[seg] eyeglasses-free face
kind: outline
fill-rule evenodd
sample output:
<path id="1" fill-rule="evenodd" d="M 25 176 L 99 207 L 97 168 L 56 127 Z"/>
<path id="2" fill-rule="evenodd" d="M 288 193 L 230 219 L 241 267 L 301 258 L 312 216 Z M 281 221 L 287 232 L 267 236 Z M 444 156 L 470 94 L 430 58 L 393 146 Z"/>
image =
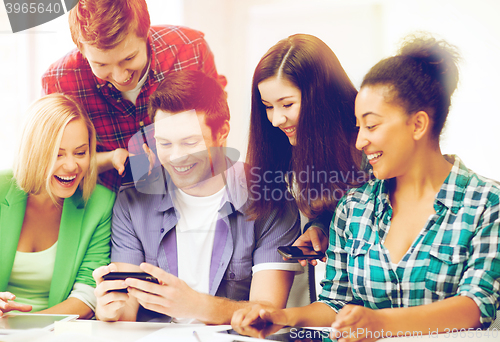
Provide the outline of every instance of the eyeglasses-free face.
<path id="1" fill-rule="evenodd" d="M 301 102 L 301 90 L 285 79 L 276 77 L 271 77 L 259 83 L 258 86 L 262 102 L 265 106 L 268 119 L 274 127 L 280 128 L 289 139 L 291 145 L 296 146 L 296 138 Z"/>

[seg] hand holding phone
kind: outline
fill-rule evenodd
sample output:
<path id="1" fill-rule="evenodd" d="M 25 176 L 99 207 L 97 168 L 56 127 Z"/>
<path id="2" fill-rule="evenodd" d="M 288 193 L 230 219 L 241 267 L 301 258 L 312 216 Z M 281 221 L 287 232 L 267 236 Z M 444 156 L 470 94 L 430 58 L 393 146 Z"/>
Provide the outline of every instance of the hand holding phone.
<path id="1" fill-rule="evenodd" d="M 278 246 L 278 252 L 284 257 L 291 260 L 302 260 L 317 259 L 321 259 L 326 255 L 322 252 L 315 251 L 313 247 L 309 246 Z"/>

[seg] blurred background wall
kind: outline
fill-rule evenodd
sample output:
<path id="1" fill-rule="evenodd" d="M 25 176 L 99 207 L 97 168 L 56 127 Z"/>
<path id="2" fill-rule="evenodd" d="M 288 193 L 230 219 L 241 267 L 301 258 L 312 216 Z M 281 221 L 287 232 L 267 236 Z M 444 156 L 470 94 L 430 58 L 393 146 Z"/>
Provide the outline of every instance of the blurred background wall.
<path id="1" fill-rule="evenodd" d="M 452 107 L 441 143 L 443 152 L 458 154 L 470 169 L 488 177 L 500 180 L 500 110 L 496 101 L 500 95 L 500 24 L 498 17 L 500 1 L 495 0 L 297 0 L 147 0 L 153 24 L 174 24 L 186 26 L 203 31 L 215 57 L 217 69 L 229 79 L 227 89 L 232 118 L 228 145 L 237 148 L 244 159 L 248 134 L 251 80 L 254 68 L 262 55 L 279 40 L 295 33 L 308 33 L 318 36 L 332 48 L 357 88 L 370 67 L 383 58 L 395 54 L 402 38 L 415 31 L 426 31 L 457 46 L 462 54 L 460 82 L 452 101 Z M 20 127 L 28 105 L 41 95 L 40 77 L 49 65 L 74 47 L 69 31 L 66 15 L 33 29 L 12 34 L 4 6 L 0 5 L 0 169 L 11 168 Z"/>

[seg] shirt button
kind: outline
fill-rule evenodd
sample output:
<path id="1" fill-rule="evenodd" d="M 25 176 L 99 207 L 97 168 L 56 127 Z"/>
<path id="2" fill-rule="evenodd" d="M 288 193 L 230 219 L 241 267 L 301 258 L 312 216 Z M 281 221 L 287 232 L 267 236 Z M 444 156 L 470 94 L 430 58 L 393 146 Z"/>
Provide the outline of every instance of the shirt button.
<path id="1" fill-rule="evenodd" d="M 164 228 L 161 228 L 160 232 L 163 233 L 164 232 Z"/>
<path id="2" fill-rule="evenodd" d="M 232 271 L 230 274 L 230 279 L 234 279 L 235 277 L 235 275 Z"/>

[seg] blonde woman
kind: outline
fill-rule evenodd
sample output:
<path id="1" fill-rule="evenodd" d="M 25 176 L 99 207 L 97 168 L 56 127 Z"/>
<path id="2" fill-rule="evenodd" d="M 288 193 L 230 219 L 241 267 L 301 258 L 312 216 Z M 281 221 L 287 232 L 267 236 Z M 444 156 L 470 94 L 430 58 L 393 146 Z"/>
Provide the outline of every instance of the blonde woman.
<path id="1" fill-rule="evenodd" d="M 41 98 L 32 105 L 22 134 L 18 156 L 13 171 L 0 171 L 0 314 L 13 310 L 32 312 L 77 314 L 82 318 L 92 318 L 95 305 L 93 269 L 109 263 L 110 220 L 115 197 L 114 193 L 96 183 L 96 141 L 94 127 L 80 104 L 71 98 L 61 94 L 53 94 Z"/>

